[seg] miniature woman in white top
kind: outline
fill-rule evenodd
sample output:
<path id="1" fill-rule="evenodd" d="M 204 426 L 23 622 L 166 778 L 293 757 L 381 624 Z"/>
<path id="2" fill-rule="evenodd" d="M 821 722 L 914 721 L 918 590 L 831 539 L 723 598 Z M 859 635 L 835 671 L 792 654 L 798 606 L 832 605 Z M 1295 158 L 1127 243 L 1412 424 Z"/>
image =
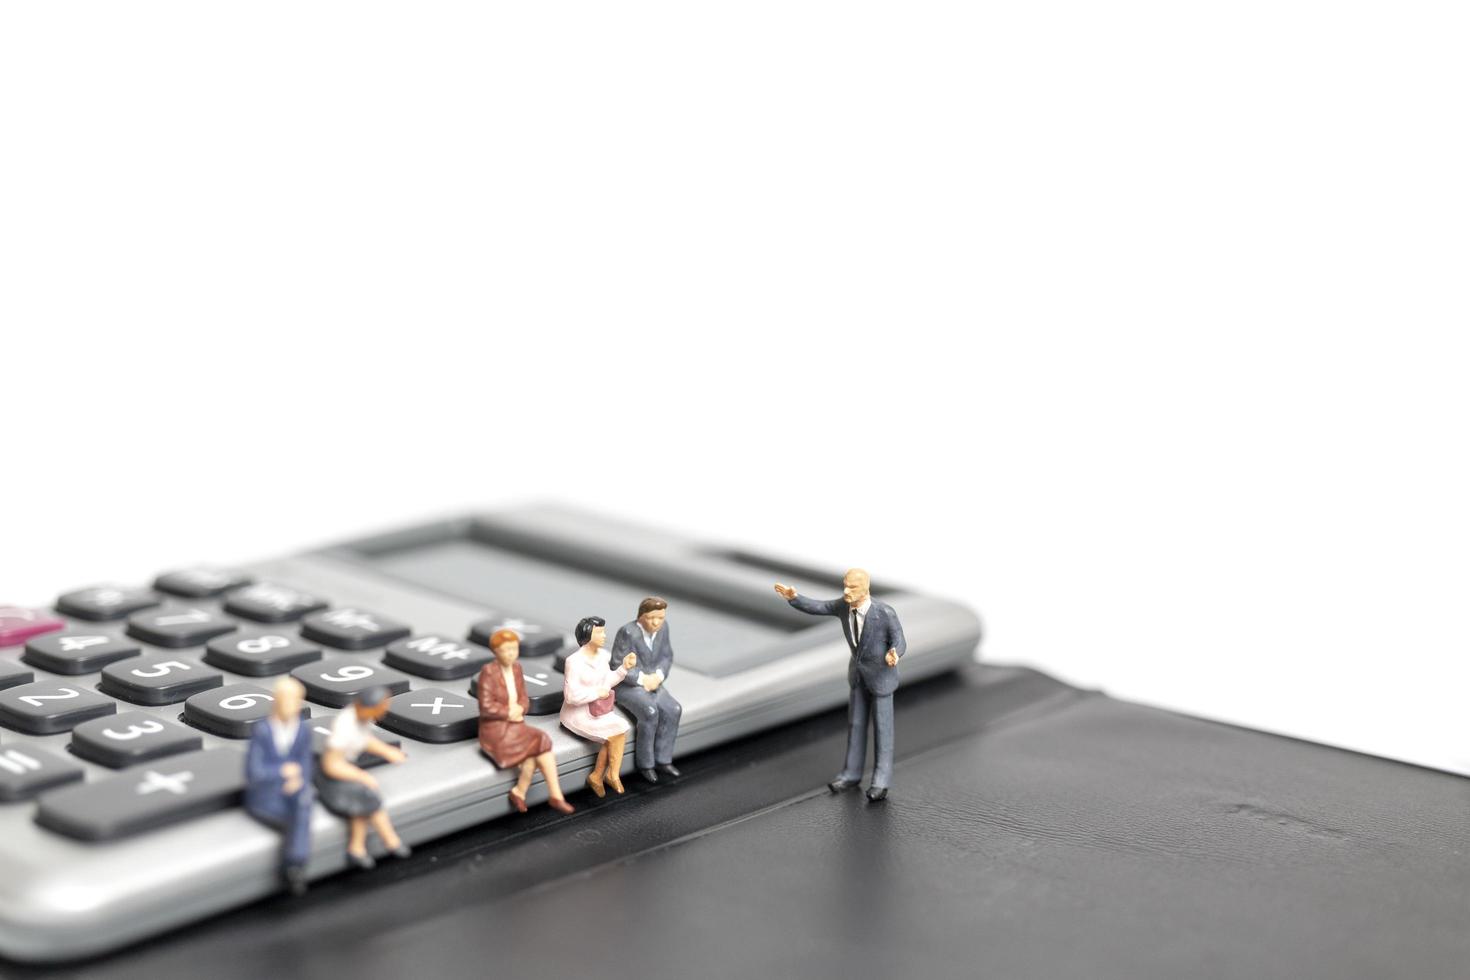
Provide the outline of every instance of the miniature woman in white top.
<path id="1" fill-rule="evenodd" d="M 637 662 L 636 655 L 630 652 L 617 669 L 610 669 L 610 653 L 606 648 L 606 621 L 599 617 L 586 617 L 577 624 L 574 635 L 581 648 L 567 657 L 564 666 L 564 700 L 560 715 L 560 724 L 574 733 L 602 744 L 587 783 L 597 797 L 605 796 L 604 782 L 620 794 L 624 792 L 619 773 L 630 723 L 620 712 L 612 710 L 613 701 L 612 690 Z"/>

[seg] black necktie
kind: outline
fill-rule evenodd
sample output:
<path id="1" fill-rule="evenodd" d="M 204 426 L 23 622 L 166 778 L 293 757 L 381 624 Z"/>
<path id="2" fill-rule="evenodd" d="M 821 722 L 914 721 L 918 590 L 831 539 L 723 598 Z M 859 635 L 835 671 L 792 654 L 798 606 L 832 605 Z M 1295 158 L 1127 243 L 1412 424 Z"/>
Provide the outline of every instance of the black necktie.
<path id="1" fill-rule="evenodd" d="M 859 615 L 858 610 L 854 608 L 852 614 L 852 632 L 854 649 L 856 648 L 860 640 L 859 625 Z"/>

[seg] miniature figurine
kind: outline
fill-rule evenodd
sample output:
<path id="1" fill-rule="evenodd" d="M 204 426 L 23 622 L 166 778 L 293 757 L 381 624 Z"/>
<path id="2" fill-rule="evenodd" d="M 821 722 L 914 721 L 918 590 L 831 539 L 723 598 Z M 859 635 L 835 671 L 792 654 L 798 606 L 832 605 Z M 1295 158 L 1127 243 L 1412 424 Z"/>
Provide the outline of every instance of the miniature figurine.
<path id="1" fill-rule="evenodd" d="M 366 841 L 369 823 L 374 828 L 390 853 L 401 858 L 409 857 L 411 850 L 399 837 L 382 805 L 377 779 L 356 765 L 355 760 L 364 752 L 377 755 L 389 763 L 401 763 L 406 757 L 405 753 L 372 735 L 373 724 L 386 714 L 391 695 L 387 687 L 372 687 L 358 694 L 351 709 L 344 711 L 335 719 L 321 758 L 321 775 L 317 785 L 324 808 L 349 820 L 348 858 L 350 863 L 364 870 L 373 868 L 376 861 L 367 853 Z"/>
<path id="2" fill-rule="evenodd" d="M 588 617 L 578 621 L 574 636 L 581 648 L 568 656 L 564 665 L 564 701 L 560 714 L 560 723 L 574 733 L 602 744 L 586 783 L 599 798 L 605 795 L 604 784 L 610 785 L 619 795 L 625 791 L 619 773 L 630 723 L 613 709 L 614 699 L 611 689 L 621 682 L 638 661 L 634 653 L 628 653 L 616 670 L 609 669 L 610 652 L 604 649 L 606 641 L 605 620 L 600 617 Z"/>
<path id="3" fill-rule="evenodd" d="M 304 686 L 294 678 L 286 676 L 277 680 L 273 688 L 272 714 L 254 725 L 246 755 L 245 809 L 255 818 L 284 832 L 281 866 L 282 877 L 293 894 L 303 894 L 307 885 L 306 866 L 310 853 L 310 827 L 315 795 L 312 784 L 314 766 L 311 734 L 308 726 L 300 721 L 305 694 Z"/>
<path id="4" fill-rule="evenodd" d="M 635 749 L 635 766 L 648 783 L 658 783 L 658 771 L 677 779 L 681 774 L 673 764 L 673 752 L 683 707 L 663 685 L 672 669 L 673 655 L 666 621 L 667 601 L 657 597 L 647 597 L 640 603 L 636 620 L 621 627 L 614 640 L 611 658 L 618 659 L 631 651 L 636 657 L 636 673 L 631 672 L 615 689 L 616 702 L 632 716 L 636 726 Z"/>
<path id="5" fill-rule="evenodd" d="M 530 704 L 519 659 L 519 635 L 511 629 L 500 629 L 491 634 L 490 645 L 496 660 L 483 666 L 478 679 L 479 741 L 482 751 L 500 768 L 519 767 L 519 778 L 508 794 L 514 807 L 522 813 L 527 811 L 526 794 L 538 766 L 549 790 L 549 806 L 563 813 L 571 813 L 575 810 L 565 799 L 561 791 L 551 739 L 545 731 L 525 723 L 525 714 Z"/>
<path id="6" fill-rule="evenodd" d="M 847 674 L 850 686 L 848 746 L 844 768 L 828 786 L 834 794 L 858 785 L 864 768 L 869 716 L 873 718 L 875 766 L 867 797 L 872 803 L 886 799 L 891 778 L 893 751 L 893 693 L 898 685 L 898 662 L 907 648 L 899 619 L 891 606 L 871 598 L 868 572 L 855 568 L 844 574 L 842 598 L 823 601 L 799 595 L 795 589 L 778 583 L 774 589 L 797 610 L 812 615 L 831 615 L 840 618 L 852 656 Z"/>

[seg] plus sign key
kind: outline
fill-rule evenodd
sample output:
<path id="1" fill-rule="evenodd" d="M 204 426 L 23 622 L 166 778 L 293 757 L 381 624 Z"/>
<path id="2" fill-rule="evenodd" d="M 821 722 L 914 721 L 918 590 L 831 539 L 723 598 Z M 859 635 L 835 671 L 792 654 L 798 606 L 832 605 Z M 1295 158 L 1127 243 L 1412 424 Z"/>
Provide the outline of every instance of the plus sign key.
<path id="1" fill-rule="evenodd" d="M 42 610 L 13 606 L 0 605 L 0 647 L 18 645 L 26 642 L 33 637 L 65 628 L 66 622 Z"/>
<path id="2" fill-rule="evenodd" d="M 441 743 L 465 740 L 476 737 L 478 733 L 478 707 L 475 701 L 465 695 L 434 688 L 427 688 L 398 695 L 390 700 L 389 709 L 381 723 L 384 727 L 421 741 Z"/>
<path id="3" fill-rule="evenodd" d="M 303 620 L 301 633 L 304 638 L 340 649 L 361 650 L 375 648 L 408 636 L 410 632 L 409 626 L 374 613 L 351 606 L 312 614 Z"/>
<path id="4" fill-rule="evenodd" d="M 235 748 L 223 748 L 195 751 L 149 762 L 113 776 L 44 794 L 36 808 L 36 822 L 57 833 L 91 841 L 115 839 L 234 806 L 240 799 L 244 786 L 243 754 Z"/>

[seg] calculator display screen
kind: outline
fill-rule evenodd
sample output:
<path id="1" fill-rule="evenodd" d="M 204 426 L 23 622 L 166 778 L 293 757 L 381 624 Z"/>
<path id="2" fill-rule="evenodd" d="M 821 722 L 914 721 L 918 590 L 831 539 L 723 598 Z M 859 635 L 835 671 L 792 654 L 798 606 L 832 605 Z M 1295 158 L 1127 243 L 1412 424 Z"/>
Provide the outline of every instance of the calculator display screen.
<path id="1" fill-rule="evenodd" d="M 382 573 L 481 605 L 501 614 L 518 617 L 570 634 L 577 621 L 586 616 L 600 616 L 607 620 L 609 645 L 618 627 L 636 618 L 638 604 L 652 590 L 593 572 L 470 539 L 457 538 L 372 555 L 371 564 Z M 800 621 L 760 620 L 666 591 L 655 591 L 670 603 L 667 619 L 677 663 L 717 675 L 731 661 L 809 624 Z"/>

